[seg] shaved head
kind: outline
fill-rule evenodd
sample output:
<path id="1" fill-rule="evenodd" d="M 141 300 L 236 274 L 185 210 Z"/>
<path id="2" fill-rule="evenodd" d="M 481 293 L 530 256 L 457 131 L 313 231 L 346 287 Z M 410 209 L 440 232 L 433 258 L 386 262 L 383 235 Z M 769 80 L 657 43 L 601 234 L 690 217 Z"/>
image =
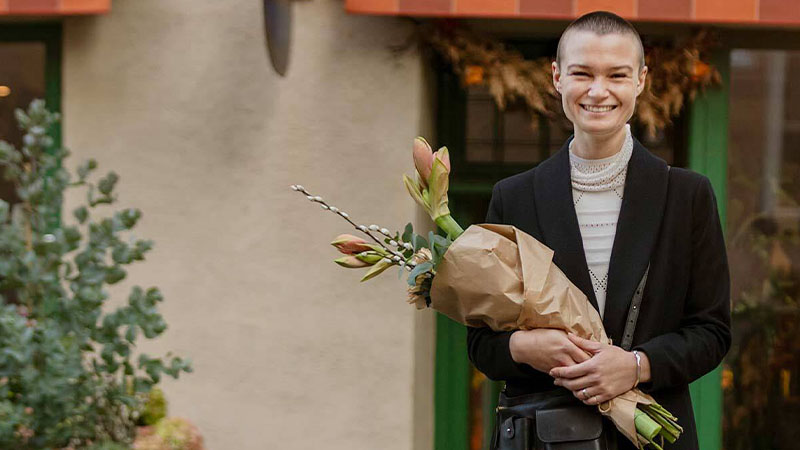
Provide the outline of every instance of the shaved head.
<path id="1" fill-rule="evenodd" d="M 639 51 L 639 70 L 641 71 L 645 65 L 644 52 L 642 42 L 638 33 L 631 23 L 619 16 L 613 13 L 604 11 L 596 11 L 582 16 L 570 23 L 561 36 L 559 40 L 556 57 L 556 62 L 560 68 L 561 59 L 565 44 L 571 34 L 578 31 L 586 31 L 594 33 L 601 36 L 609 34 L 621 34 L 630 36 L 635 42 Z"/>

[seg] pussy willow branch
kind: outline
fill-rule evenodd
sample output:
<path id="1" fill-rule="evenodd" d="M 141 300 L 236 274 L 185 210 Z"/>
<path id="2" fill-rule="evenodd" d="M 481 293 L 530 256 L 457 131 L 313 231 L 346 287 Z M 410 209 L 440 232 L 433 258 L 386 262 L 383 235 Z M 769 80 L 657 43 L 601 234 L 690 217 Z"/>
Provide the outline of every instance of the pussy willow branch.
<path id="1" fill-rule="evenodd" d="M 385 250 L 393 255 L 393 259 L 389 259 L 393 264 L 402 265 L 398 262 L 403 261 L 403 266 L 410 270 L 417 265 L 409 259 L 407 262 L 404 255 L 398 251 L 393 250 L 388 247 L 371 233 L 368 227 L 358 224 L 351 220 L 348 214 L 328 204 L 319 196 L 315 196 L 310 193 L 301 185 L 291 185 L 291 189 L 306 195 L 308 200 L 323 205 L 323 209 L 333 212 L 351 224 L 357 230 L 368 236 Z M 394 241 L 389 235 L 382 233 L 387 237 Z M 398 242 L 398 247 L 400 246 Z"/>

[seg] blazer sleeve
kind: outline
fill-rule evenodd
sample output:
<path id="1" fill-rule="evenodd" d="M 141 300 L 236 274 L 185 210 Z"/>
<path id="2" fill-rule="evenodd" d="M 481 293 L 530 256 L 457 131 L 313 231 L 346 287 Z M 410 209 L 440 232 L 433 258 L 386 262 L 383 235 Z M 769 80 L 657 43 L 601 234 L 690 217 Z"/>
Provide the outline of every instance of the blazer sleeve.
<path id="1" fill-rule="evenodd" d="M 513 331 L 496 332 L 487 327 L 476 328 L 467 326 L 467 337 L 468 355 L 470 360 L 476 368 L 492 380 L 505 380 L 526 378 L 538 372 L 527 364 L 517 363 L 512 359 L 509 346 L 510 337 Z M 486 223 L 503 224 L 501 187 L 497 183 L 494 187 L 486 218 Z"/>
<path id="2" fill-rule="evenodd" d="M 690 383 L 714 369 L 720 364 L 731 344 L 730 317 L 730 278 L 725 245 L 714 193 L 711 184 L 704 176 L 693 196 L 692 204 L 691 253 L 690 279 L 680 328 L 673 332 L 658 336 L 636 347 L 648 356 L 651 367 L 651 382 L 642 385 L 643 391 L 657 390 Z"/>

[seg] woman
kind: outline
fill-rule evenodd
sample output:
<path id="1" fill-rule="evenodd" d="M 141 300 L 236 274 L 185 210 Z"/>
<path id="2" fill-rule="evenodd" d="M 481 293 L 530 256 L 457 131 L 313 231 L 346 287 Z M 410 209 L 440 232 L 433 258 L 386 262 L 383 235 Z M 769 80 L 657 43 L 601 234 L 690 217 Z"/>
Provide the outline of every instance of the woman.
<path id="1" fill-rule="evenodd" d="M 640 37 L 630 23 L 612 13 L 594 12 L 575 20 L 562 34 L 552 76 L 566 116 L 574 124 L 574 135 L 558 153 L 531 170 L 501 181 L 494 187 L 486 222 L 515 225 L 555 250 L 555 263 L 588 297 L 603 318 L 604 326 L 615 345 L 600 344 L 548 329 L 496 333 L 486 328 L 468 329 L 468 349 L 471 362 L 491 379 L 507 381 L 501 404 L 527 404 L 532 419 L 536 410 L 547 410 L 544 400 L 570 394 L 585 405 L 597 405 L 636 386 L 650 394 L 677 417 L 685 430 L 672 449 L 698 449 L 688 384 L 717 367 L 730 347 L 729 275 L 724 242 L 713 191 L 707 177 L 686 170 L 668 167 L 630 135 L 629 121 L 647 75 Z M 630 352 L 620 348 L 633 294 L 644 280 L 644 289 Z M 606 447 L 635 448 L 606 424 Z M 504 448 L 513 440 L 515 422 L 510 421 L 501 429 L 495 445 Z M 542 436 L 542 423 L 536 423 L 536 431 Z M 569 423 L 569 416 L 553 416 Z"/>

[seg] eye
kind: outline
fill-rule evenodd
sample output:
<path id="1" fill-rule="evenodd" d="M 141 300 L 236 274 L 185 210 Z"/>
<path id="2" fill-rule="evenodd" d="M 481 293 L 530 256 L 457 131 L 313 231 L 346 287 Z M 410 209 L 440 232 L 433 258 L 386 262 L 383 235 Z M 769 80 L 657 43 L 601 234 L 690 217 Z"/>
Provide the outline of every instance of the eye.
<path id="1" fill-rule="evenodd" d="M 616 73 L 611 75 L 611 78 L 615 78 L 619 79 L 623 78 L 627 78 L 627 75 L 623 73 Z"/>
<path id="2" fill-rule="evenodd" d="M 590 75 L 586 72 L 582 71 L 576 71 L 571 73 L 572 76 L 583 77 L 587 77 Z"/>

